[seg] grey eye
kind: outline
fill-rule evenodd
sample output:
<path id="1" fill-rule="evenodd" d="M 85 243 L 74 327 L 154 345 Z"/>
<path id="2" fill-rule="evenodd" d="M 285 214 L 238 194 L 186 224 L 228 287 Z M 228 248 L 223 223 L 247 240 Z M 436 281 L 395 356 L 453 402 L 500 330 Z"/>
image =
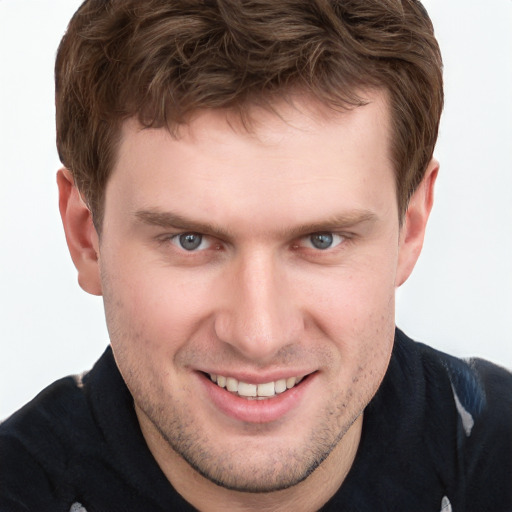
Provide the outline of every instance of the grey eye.
<path id="1" fill-rule="evenodd" d="M 329 233 L 316 233 L 311 235 L 310 236 L 310 241 L 313 247 L 322 250 L 329 249 L 332 245 L 334 240 L 333 238 L 333 234 Z"/>
<path id="2" fill-rule="evenodd" d="M 202 240 L 202 235 L 195 233 L 184 233 L 179 236 L 179 243 L 182 248 L 188 251 L 192 251 L 200 247 Z"/>

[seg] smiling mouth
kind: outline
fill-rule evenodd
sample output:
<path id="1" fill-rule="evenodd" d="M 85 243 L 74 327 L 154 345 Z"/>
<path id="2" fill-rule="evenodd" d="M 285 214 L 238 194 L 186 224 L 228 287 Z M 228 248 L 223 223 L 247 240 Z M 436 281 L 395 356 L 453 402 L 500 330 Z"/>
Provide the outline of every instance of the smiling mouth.
<path id="1" fill-rule="evenodd" d="M 287 378 L 260 384 L 251 384 L 240 381 L 232 377 L 228 377 L 212 374 L 207 374 L 212 382 L 218 386 L 225 389 L 230 392 L 241 397 L 251 400 L 263 400 L 271 398 L 281 394 L 288 390 L 293 388 L 299 384 L 308 375 Z"/>

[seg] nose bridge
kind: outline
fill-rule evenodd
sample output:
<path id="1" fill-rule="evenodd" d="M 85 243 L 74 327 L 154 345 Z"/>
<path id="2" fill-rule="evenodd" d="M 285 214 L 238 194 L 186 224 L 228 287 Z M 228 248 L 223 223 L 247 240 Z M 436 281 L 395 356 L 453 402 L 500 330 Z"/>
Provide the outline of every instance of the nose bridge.
<path id="1" fill-rule="evenodd" d="M 294 306 L 286 277 L 280 268 L 279 262 L 270 254 L 255 251 L 250 254 L 240 256 L 228 280 L 229 285 L 225 292 L 228 296 L 216 319 L 216 333 L 221 340 L 228 343 L 249 358 L 263 361 L 273 356 L 283 347 L 293 342 L 298 335 L 301 322 L 299 312 Z"/>

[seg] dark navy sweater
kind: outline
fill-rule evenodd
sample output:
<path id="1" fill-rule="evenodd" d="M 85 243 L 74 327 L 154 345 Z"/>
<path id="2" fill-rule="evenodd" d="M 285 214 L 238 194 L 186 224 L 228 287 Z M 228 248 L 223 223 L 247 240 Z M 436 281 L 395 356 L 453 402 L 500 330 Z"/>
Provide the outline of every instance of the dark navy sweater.
<path id="1" fill-rule="evenodd" d="M 512 512 L 512 373 L 482 360 L 462 361 L 410 340 L 397 329 L 394 349 L 388 371 L 378 392 L 365 410 L 361 442 L 353 466 L 341 487 L 321 511 Z M 107 349 L 93 369 L 83 377 L 70 377 L 57 381 L 0 426 L 0 512 L 35 511 L 67 512 L 186 511 L 194 510 L 172 487 L 149 452 L 138 425 L 131 397 L 115 364 L 111 350 Z"/>

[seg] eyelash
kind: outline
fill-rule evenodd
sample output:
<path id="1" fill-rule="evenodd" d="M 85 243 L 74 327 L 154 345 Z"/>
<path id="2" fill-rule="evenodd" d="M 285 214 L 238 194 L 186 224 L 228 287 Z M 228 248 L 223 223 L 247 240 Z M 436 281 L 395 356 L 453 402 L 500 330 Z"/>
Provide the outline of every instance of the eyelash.
<path id="1" fill-rule="evenodd" d="M 309 241 L 311 245 L 309 248 L 320 252 L 328 251 L 335 248 L 344 243 L 349 239 L 346 235 L 332 232 L 324 232 L 317 232 L 309 234 L 300 239 Z M 324 236 L 330 237 L 335 245 L 330 245 L 327 247 L 322 248 L 320 247 L 314 247 L 312 240 L 313 237 L 326 237 Z M 291 247 L 295 248 L 299 248 L 299 244 L 295 244 Z M 340 239 L 336 242 L 335 244 L 336 239 Z"/>
<path id="2" fill-rule="evenodd" d="M 167 244 L 169 242 L 183 252 L 189 254 L 200 253 L 208 249 L 221 250 L 224 245 L 220 242 L 215 243 L 213 238 L 196 232 L 182 232 L 163 236 L 158 239 L 161 244 Z M 317 253 L 330 253 L 341 245 L 345 245 L 351 241 L 352 236 L 344 233 L 337 233 L 329 231 L 322 231 L 308 234 L 298 239 L 310 244 L 309 248 L 302 245 L 305 249 L 309 249 Z M 334 245 L 330 245 L 324 248 L 314 247 L 311 238 L 315 236 L 327 236 L 332 237 Z M 182 244 L 183 242 L 182 237 L 187 236 L 197 236 L 201 237 L 199 245 L 191 250 L 187 250 Z M 298 241 L 291 244 L 291 250 L 298 250 L 302 247 Z M 199 247 L 209 240 L 209 246 L 199 249 Z"/>
<path id="3" fill-rule="evenodd" d="M 178 247 L 188 252 L 201 252 L 196 250 L 205 243 L 209 243 L 207 241 L 208 239 L 203 235 L 198 233 L 190 232 L 185 233 L 181 233 L 173 236 L 170 240 L 174 245 L 179 245 L 182 247 Z M 190 237 L 200 237 L 199 243 L 198 247 L 194 247 L 193 249 L 188 250 L 183 246 L 184 240 L 181 238 Z M 204 248 L 204 246 L 202 250 L 208 249 L 209 247 Z"/>

